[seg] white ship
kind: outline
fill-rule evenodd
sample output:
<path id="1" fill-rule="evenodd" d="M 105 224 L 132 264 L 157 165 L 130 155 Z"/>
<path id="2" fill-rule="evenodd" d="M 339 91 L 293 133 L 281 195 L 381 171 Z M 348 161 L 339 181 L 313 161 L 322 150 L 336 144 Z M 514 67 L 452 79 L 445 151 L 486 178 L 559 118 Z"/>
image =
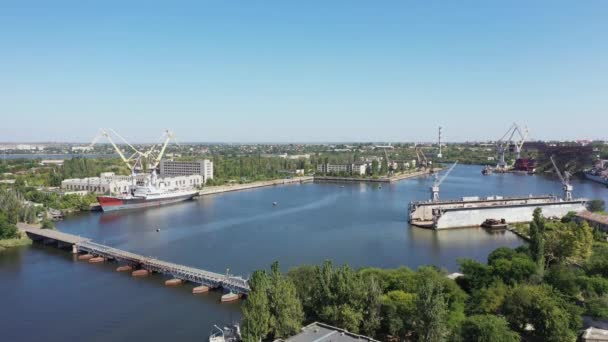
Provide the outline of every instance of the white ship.
<path id="1" fill-rule="evenodd" d="M 98 196 L 97 199 L 103 211 L 112 211 L 128 209 L 133 209 L 158 206 L 189 200 L 198 195 L 198 191 L 194 189 L 174 189 L 166 187 L 162 181 L 158 181 L 154 170 L 151 175 L 146 181 L 144 185 L 133 185 L 129 192 L 123 194 L 118 196 Z"/>

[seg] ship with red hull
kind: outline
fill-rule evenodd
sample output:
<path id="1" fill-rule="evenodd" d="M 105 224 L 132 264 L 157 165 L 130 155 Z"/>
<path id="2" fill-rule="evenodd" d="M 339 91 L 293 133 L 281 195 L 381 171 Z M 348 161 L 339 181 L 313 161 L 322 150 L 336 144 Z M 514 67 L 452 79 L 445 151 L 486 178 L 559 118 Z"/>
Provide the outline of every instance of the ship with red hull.
<path id="1" fill-rule="evenodd" d="M 193 190 L 176 191 L 164 192 L 156 194 L 151 194 L 147 196 L 126 195 L 116 196 L 98 196 L 97 199 L 101 207 L 104 212 L 120 210 L 144 208 L 149 207 L 155 207 L 174 203 L 189 200 L 197 195 L 199 191 Z"/>
<path id="2" fill-rule="evenodd" d="M 198 195 L 197 189 L 179 189 L 166 187 L 163 181 L 158 182 L 154 170 L 143 185 L 133 185 L 129 191 L 117 196 L 98 196 L 97 199 L 101 208 L 104 212 L 129 209 L 136 209 L 150 207 L 156 207 L 183 201 L 189 200 Z"/>

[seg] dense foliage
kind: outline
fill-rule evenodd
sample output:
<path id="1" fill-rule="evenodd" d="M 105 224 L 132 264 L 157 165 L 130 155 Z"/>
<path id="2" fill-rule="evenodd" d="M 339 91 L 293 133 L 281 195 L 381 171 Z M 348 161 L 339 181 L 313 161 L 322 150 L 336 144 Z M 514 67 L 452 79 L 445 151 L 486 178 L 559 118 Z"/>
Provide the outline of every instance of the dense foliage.
<path id="1" fill-rule="evenodd" d="M 301 266 L 290 270 L 282 280 L 291 286 L 281 297 L 271 295 L 274 284 L 282 284 L 276 263 L 269 278 L 262 270 L 255 273 L 251 280 L 252 290 L 243 308 L 245 340 L 266 340 L 285 336 L 289 332 L 295 332 L 305 322 L 320 321 L 382 340 L 411 341 L 574 341 L 582 324 L 581 315 L 603 318 L 608 318 L 608 243 L 594 242 L 592 229 L 585 223 L 578 224 L 573 220 L 548 220 L 538 210 L 531 225 L 531 244 L 514 249 L 498 248 L 489 255 L 486 264 L 465 258 L 459 261 L 463 275 L 454 281 L 446 277 L 445 273 L 433 267 L 422 267 L 416 271 L 407 268 L 389 269 L 363 268 L 356 271 L 347 266 L 335 267 L 329 260 L 321 266 Z M 292 308 L 284 320 L 290 329 L 273 327 L 274 317 L 282 317 L 279 309 L 285 305 Z"/>

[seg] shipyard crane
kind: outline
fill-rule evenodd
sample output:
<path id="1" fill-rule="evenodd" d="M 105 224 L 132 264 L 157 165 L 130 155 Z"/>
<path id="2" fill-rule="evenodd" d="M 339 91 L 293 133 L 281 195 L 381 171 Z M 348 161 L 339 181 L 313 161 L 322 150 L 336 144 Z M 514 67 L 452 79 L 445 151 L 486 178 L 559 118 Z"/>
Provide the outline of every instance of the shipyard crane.
<path id="1" fill-rule="evenodd" d="M 417 157 L 417 161 L 421 168 L 425 169 L 426 170 L 427 165 L 428 167 L 429 162 L 426 157 L 426 156 L 420 147 L 416 146 L 415 147 L 415 152 Z"/>
<path id="2" fill-rule="evenodd" d="M 431 199 L 434 203 L 435 202 L 439 201 L 439 188 L 440 186 L 450 173 L 455 167 L 457 165 L 458 161 L 456 161 L 443 175 L 440 179 L 436 173 L 435 175 L 435 180 L 433 185 L 431 188 Z"/>
<path id="3" fill-rule="evenodd" d="M 382 148 L 384 153 L 385 158 L 387 165 L 388 170 L 387 170 L 389 175 L 393 173 L 395 171 L 392 163 L 388 156 L 387 149 L 390 148 L 395 148 L 389 144 L 388 145 L 384 146 L 375 146 L 378 148 Z"/>
<path id="4" fill-rule="evenodd" d="M 573 187 L 570 183 L 570 174 L 568 171 L 564 171 L 563 176 L 556 164 L 554 160 L 553 156 L 551 156 L 550 159 L 556 172 L 560 179 L 562 183 L 564 192 L 564 200 L 567 201 L 572 201 L 572 195 Z"/>
<path id="5" fill-rule="evenodd" d="M 101 129 L 99 134 L 94 138 L 89 146 L 92 147 L 98 142 L 100 138 L 104 137 L 108 140 L 122 160 L 130 170 L 133 175 L 134 173 L 143 153 L 138 150 L 130 144 L 121 136 L 112 130 Z M 112 138 L 110 132 L 122 140 L 132 149 L 133 149 L 134 153 L 127 157 L 123 151 L 118 147 Z"/>
<path id="6" fill-rule="evenodd" d="M 174 139 L 174 135 L 171 131 L 167 130 L 165 130 L 164 135 L 164 142 L 162 147 L 158 154 L 154 155 L 155 150 L 157 145 L 152 146 L 152 148 L 147 152 L 146 157 L 150 156 L 153 158 L 152 163 L 151 165 L 150 163 L 150 169 L 155 170 L 158 166 L 163 156 L 170 141 L 170 140 Z"/>
<path id="7" fill-rule="evenodd" d="M 521 150 L 526 139 L 528 134 L 527 128 L 521 129 L 519 125 L 515 123 L 513 123 L 508 130 L 496 143 L 496 147 L 499 160 L 497 165 L 497 169 L 502 170 L 506 170 L 507 166 L 505 159 L 505 154 L 508 146 L 510 152 L 516 152 L 517 158 L 520 158 Z M 519 136 L 519 140 L 515 142 L 514 138 L 516 134 Z"/>

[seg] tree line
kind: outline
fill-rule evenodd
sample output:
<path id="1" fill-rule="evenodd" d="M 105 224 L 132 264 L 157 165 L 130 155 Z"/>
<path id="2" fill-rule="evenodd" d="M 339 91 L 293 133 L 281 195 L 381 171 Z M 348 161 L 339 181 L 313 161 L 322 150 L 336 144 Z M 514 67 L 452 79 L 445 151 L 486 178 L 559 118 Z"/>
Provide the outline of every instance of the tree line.
<path id="1" fill-rule="evenodd" d="M 458 260 L 463 276 L 453 280 L 446 277 L 446 272 L 432 266 L 422 267 L 415 271 L 405 267 L 394 269 L 365 268 L 354 270 L 347 265 L 336 267 L 328 260 L 322 265 L 306 265 L 291 269 L 285 275 L 281 274 L 277 263 L 273 264 L 270 273 L 256 270 L 250 281 L 252 290 L 243 306 L 243 336 L 246 341 L 270 340 L 288 337 L 297 333 L 303 324 L 319 321 L 382 340 L 407 341 L 574 341 L 582 324 L 582 314 L 598 318 L 608 318 L 608 244 L 585 223 L 577 223 L 570 214 L 561 220 L 547 220 L 537 208 L 531 224 L 531 244 L 514 248 L 498 248 L 489 255 L 486 263 L 465 259 Z"/>

